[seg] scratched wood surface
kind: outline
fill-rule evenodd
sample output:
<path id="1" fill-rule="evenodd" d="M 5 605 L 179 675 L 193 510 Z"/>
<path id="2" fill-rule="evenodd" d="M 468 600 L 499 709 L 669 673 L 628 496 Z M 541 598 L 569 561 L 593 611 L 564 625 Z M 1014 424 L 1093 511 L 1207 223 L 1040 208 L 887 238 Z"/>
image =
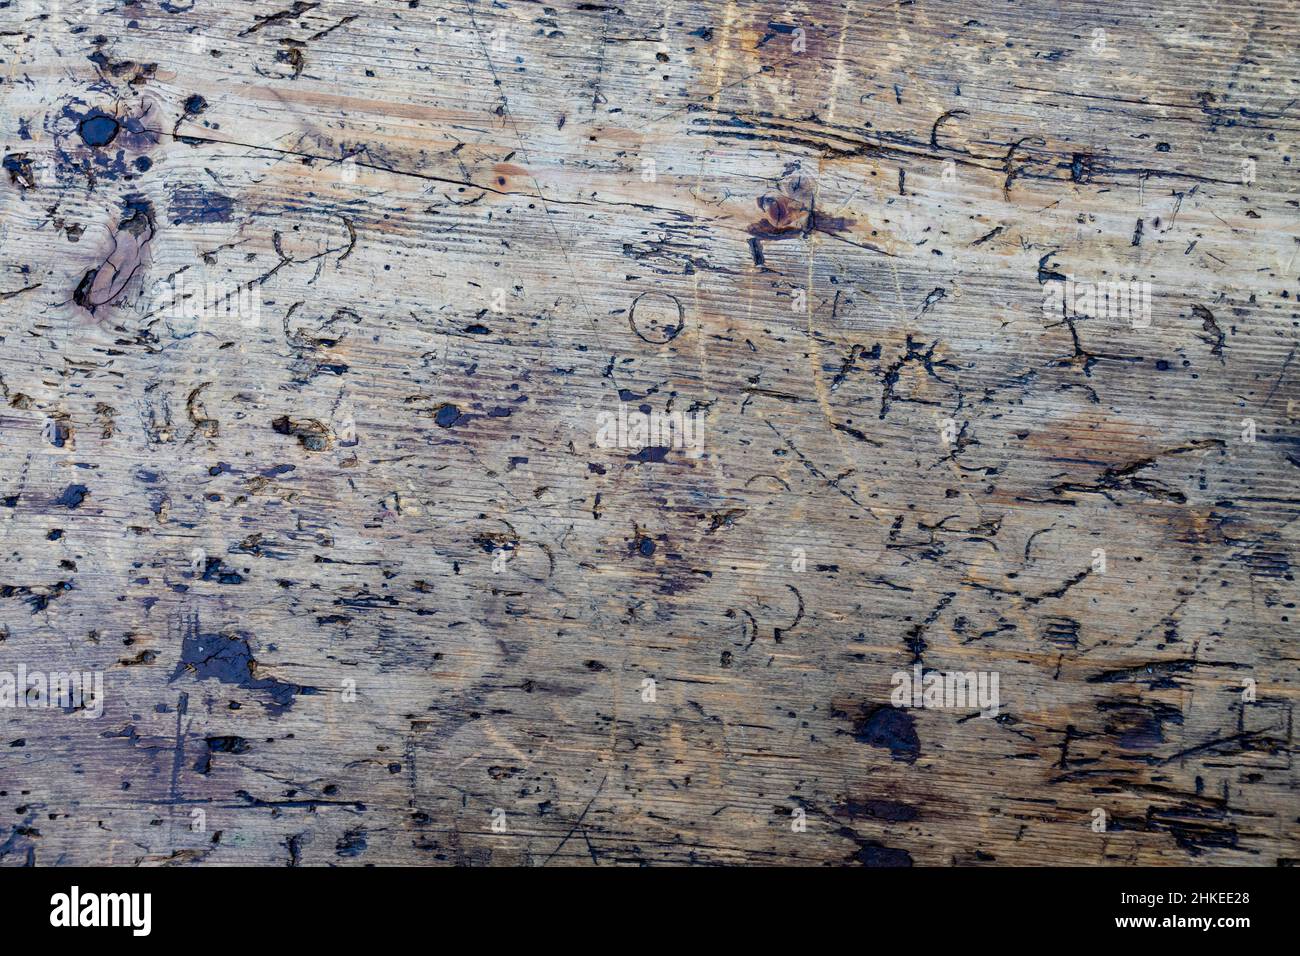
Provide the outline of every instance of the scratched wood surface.
<path id="1" fill-rule="evenodd" d="M 1300 536 L 1297 157 L 1300 23 L 1289 0 L 1244 3 L 642 2 L 359 0 L 0 0 L 0 668 L 101 670 L 103 714 L 0 710 L 0 864 L 1288 864 L 1300 857 L 1292 714 L 1297 695 L 1294 556 Z M 891 675 L 912 669 L 997 673 L 1001 712 L 890 707 Z M 597 416 L 620 406 L 701 415 L 704 450 L 601 448 Z M 1044 289 L 1063 278 L 1151 283 L 1151 322 L 1043 313 Z M 170 288 L 226 290 L 224 305 L 196 317 L 165 298 Z"/>

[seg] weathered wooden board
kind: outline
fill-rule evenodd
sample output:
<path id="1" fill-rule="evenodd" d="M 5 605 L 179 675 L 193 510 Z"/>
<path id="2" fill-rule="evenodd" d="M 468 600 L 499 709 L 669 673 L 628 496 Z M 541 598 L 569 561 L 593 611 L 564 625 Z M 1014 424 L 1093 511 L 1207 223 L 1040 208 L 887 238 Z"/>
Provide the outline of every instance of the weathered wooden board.
<path id="1" fill-rule="evenodd" d="M 1244 3 L 646 2 L 0 0 L 0 671 L 101 671 L 102 715 L 35 707 L 0 709 L 0 863 L 267 864 L 1278 864 L 1300 859 L 1293 720 L 1297 691 L 1294 555 L 1300 536 L 1297 135 L 1300 130 L 1300 24 L 1289 0 Z M 895 673 L 996 673 L 1000 710 L 891 706 Z M 600 427 L 621 408 L 699 416 L 701 447 L 609 447 Z M 1150 313 L 1128 318 L 1044 304 L 1062 280 L 1148 284 Z"/>

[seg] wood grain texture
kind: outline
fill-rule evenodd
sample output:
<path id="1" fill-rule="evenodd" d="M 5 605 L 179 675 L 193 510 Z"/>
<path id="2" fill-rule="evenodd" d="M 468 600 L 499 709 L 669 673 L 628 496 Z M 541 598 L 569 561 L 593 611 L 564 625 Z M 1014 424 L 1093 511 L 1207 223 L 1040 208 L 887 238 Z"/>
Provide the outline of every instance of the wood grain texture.
<path id="1" fill-rule="evenodd" d="M 1297 689 L 1294 556 L 1300 532 L 1297 144 L 1300 25 L 1289 0 L 1218 3 L 676 2 L 63 0 L 0 2 L 0 668 L 102 670 L 104 714 L 0 710 L 0 864 L 1277 864 L 1300 859 L 1293 720 Z M 891 708 L 891 676 L 913 668 L 998 674 L 1001 710 Z M 704 451 L 600 447 L 597 416 L 620 408 L 700 414 Z M 1060 279 L 1150 283 L 1151 322 L 1044 312 L 1045 290 Z M 222 292 L 201 317 L 166 303 L 167 286 Z"/>

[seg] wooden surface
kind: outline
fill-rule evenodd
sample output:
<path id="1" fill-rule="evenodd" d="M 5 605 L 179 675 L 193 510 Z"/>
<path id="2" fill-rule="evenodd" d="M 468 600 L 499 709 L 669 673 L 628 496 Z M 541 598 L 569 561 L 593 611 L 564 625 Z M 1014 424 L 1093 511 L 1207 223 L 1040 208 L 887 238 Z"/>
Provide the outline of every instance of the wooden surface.
<path id="1" fill-rule="evenodd" d="M 103 716 L 0 710 L 0 864 L 1279 864 L 1300 858 L 1292 718 L 1297 689 L 1295 549 L 1300 536 L 1297 142 L 1300 26 L 1291 2 L 757 3 L 106 0 L 84 3 L 0 2 L 0 542 L 0 669 L 78 667 L 104 672 Z M 889 707 L 892 674 L 912 669 L 998 673 L 1001 713 Z M 597 418 L 620 405 L 703 415 L 703 453 L 599 447 Z M 1044 289 L 1060 277 L 1150 282 L 1151 323 L 1044 315 Z M 178 278 L 251 293 L 258 315 L 187 320 L 159 305 L 158 284 Z"/>

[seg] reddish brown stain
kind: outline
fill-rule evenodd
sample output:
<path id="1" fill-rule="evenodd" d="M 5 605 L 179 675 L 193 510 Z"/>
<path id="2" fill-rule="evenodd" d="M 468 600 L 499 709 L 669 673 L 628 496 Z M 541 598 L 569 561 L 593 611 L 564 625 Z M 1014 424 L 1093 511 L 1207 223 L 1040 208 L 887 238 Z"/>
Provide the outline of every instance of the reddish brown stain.
<path id="1" fill-rule="evenodd" d="M 524 177 L 528 176 L 528 171 L 522 167 L 509 163 L 502 162 L 494 165 L 493 170 L 493 184 L 499 188 L 507 188 L 512 178 Z"/>

